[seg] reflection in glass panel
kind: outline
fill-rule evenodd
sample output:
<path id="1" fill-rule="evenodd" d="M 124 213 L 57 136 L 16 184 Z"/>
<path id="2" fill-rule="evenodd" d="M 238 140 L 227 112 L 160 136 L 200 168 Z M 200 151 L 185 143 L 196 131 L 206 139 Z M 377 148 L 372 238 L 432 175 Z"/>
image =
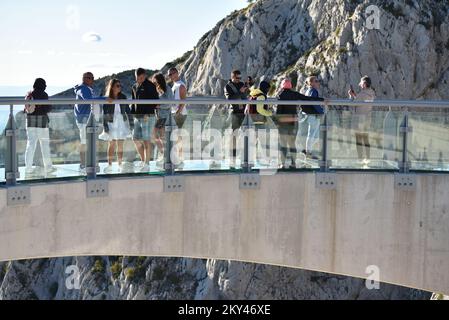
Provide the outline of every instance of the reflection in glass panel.
<path id="1" fill-rule="evenodd" d="M 411 112 L 409 118 L 409 124 L 413 129 L 410 134 L 410 138 L 408 146 L 408 154 L 412 170 L 449 171 L 449 119 L 448 110 L 419 110 L 421 111 Z"/>
<path id="2" fill-rule="evenodd" d="M 238 150 L 239 142 L 238 136 L 239 128 L 234 131 L 232 130 L 233 116 L 228 107 L 220 105 L 191 105 L 187 106 L 188 116 L 174 115 L 176 126 L 171 136 L 171 140 L 173 145 L 171 154 L 172 160 L 175 165 L 176 171 L 208 171 L 227 170 L 239 168 L 241 164 L 241 154 Z M 232 150 L 237 146 L 235 152 Z"/>

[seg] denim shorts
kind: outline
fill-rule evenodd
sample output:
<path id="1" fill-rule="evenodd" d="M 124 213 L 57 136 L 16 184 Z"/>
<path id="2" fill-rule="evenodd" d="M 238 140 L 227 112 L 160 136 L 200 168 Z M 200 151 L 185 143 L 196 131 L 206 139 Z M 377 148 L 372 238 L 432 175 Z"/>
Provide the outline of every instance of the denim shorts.
<path id="1" fill-rule="evenodd" d="M 149 117 L 134 119 L 134 124 L 133 139 L 136 140 L 142 140 L 147 141 L 151 140 L 153 130 L 155 126 L 156 120 L 154 116 L 149 116 Z"/>

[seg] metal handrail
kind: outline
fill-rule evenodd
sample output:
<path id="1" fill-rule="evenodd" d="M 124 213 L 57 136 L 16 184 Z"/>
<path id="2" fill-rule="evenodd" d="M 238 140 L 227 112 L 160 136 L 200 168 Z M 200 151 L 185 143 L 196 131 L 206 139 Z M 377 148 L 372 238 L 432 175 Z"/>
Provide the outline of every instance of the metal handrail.
<path id="1" fill-rule="evenodd" d="M 414 108 L 431 107 L 445 109 L 449 108 L 449 100 L 388 100 L 358 101 L 346 99 L 322 101 L 307 101 L 299 100 L 293 101 L 277 100 L 272 98 L 262 102 L 266 105 L 305 105 L 310 106 L 315 105 L 326 106 L 324 105 L 335 106 L 368 107 L 403 107 Z M 115 104 L 125 104 L 156 105 L 177 105 L 181 104 L 190 105 L 220 105 L 256 103 L 256 101 L 244 100 L 237 100 L 215 99 L 194 97 L 183 100 L 115 100 L 110 103 Z M 28 100 L 4 97 L 0 97 L 0 106 L 5 105 L 21 105 L 25 104 L 34 105 L 64 105 L 87 104 L 102 104 L 109 103 L 103 99 L 82 100 L 57 98 L 46 100 Z M 259 101 L 257 103 L 263 103 Z"/>

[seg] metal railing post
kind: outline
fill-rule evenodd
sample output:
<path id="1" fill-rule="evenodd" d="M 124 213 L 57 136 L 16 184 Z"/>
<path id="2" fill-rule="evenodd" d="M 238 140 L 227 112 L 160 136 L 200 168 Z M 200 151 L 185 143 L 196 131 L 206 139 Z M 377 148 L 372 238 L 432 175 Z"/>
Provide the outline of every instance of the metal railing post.
<path id="1" fill-rule="evenodd" d="M 99 171 L 99 167 L 97 163 L 97 145 L 96 147 L 98 128 L 96 122 L 95 117 L 93 109 L 90 114 L 86 128 L 86 170 L 87 179 L 96 179 L 97 171 Z"/>
<path id="2" fill-rule="evenodd" d="M 11 104 L 8 122 L 5 130 L 6 140 L 7 140 L 6 145 L 5 171 L 5 178 L 7 186 L 15 186 L 17 183 L 17 178 L 19 178 L 18 163 L 18 157 L 16 148 L 17 146 L 17 128 L 14 117 L 14 105 Z"/>
<path id="3" fill-rule="evenodd" d="M 171 140 L 173 131 L 176 130 L 177 127 L 172 115 L 170 111 L 170 114 L 167 120 L 167 122 L 165 126 L 165 139 L 164 160 L 164 165 L 165 173 L 168 175 L 174 175 L 175 171 L 174 165 L 171 156 L 172 149 L 174 145 Z"/>
<path id="4" fill-rule="evenodd" d="M 329 170 L 328 148 L 328 133 L 329 129 L 328 122 L 327 109 L 324 114 L 323 121 L 323 123 L 320 128 L 323 135 L 322 155 L 322 159 L 320 163 L 320 171 L 323 172 L 328 172 Z"/>
<path id="5" fill-rule="evenodd" d="M 403 143 L 402 158 L 402 162 L 400 168 L 400 172 L 404 174 L 408 174 L 410 170 L 410 166 L 408 154 L 409 133 L 410 133 L 412 129 L 409 125 L 409 112 L 408 108 L 407 108 L 404 114 L 404 120 L 400 130 L 403 135 Z"/>
<path id="6" fill-rule="evenodd" d="M 244 144 L 242 168 L 244 173 L 250 173 L 252 168 L 251 167 L 249 156 L 249 144 L 250 124 L 250 115 L 246 113 L 243 123 L 242 127 L 244 136 Z"/>

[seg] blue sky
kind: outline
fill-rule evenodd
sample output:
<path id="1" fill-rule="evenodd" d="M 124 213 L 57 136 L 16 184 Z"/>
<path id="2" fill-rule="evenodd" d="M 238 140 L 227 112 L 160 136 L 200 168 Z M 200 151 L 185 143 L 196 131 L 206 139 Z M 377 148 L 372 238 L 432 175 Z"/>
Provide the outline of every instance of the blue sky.
<path id="1" fill-rule="evenodd" d="M 114 1 L 96 0 L 49 1 L 21 0 L 0 0 L 1 19 L 0 24 L 0 86 L 30 86 L 36 77 L 43 77 L 47 80 L 49 87 L 69 87 L 79 82 L 82 73 L 89 69 L 98 77 L 141 66 L 149 68 L 159 68 L 194 47 L 201 36 L 212 28 L 216 23 L 234 10 L 247 6 L 247 0 L 192 0 L 188 1 L 176 0 L 169 1 L 155 0 Z"/>

